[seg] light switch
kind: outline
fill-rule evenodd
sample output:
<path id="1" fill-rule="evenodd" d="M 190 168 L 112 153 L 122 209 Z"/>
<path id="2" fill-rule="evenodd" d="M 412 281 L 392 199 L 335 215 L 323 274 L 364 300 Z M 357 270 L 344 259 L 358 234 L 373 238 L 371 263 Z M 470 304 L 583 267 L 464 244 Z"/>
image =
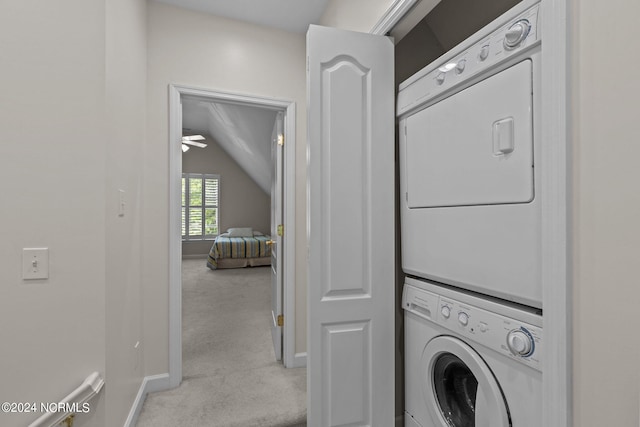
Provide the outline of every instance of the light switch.
<path id="1" fill-rule="evenodd" d="M 118 216 L 123 217 L 125 214 L 125 191 L 119 188 L 118 193 Z"/>
<path id="2" fill-rule="evenodd" d="M 23 248 L 23 280 L 44 279 L 48 279 L 49 275 L 49 253 L 48 248 Z"/>

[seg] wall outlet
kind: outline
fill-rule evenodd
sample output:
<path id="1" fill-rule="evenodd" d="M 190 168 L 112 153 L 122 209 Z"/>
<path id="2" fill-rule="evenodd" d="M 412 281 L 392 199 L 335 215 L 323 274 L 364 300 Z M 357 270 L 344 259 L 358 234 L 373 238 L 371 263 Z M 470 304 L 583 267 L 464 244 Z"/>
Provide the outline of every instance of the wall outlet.
<path id="1" fill-rule="evenodd" d="M 48 279 L 49 275 L 49 252 L 48 248 L 23 248 L 23 258 L 22 262 L 23 266 L 22 270 L 23 274 L 22 276 L 24 280 Z"/>

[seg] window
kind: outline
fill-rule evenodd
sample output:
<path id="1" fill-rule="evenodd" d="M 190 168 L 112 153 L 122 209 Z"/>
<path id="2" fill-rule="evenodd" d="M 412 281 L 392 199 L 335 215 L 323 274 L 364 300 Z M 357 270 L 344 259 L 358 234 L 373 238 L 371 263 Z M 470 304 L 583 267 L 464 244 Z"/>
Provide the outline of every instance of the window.
<path id="1" fill-rule="evenodd" d="M 219 234 L 219 183 L 220 179 L 219 175 L 186 173 L 182 175 L 182 240 L 201 240 L 210 239 Z"/>

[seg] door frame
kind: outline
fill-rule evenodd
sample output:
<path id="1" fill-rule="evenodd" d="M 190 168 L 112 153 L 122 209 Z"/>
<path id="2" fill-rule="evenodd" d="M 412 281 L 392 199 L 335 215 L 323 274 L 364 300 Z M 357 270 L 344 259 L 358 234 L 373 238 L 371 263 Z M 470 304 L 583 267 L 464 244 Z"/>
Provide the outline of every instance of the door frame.
<path id="1" fill-rule="evenodd" d="M 573 255 L 571 231 L 573 227 L 572 209 L 571 164 L 572 133 L 571 94 L 571 48 L 573 25 L 570 2 L 566 0 L 540 0 L 541 30 L 544 34 L 542 53 L 542 92 L 541 119 L 544 124 L 541 139 L 547 142 L 542 151 L 542 237 L 541 247 L 543 302 L 543 330 L 546 344 L 543 351 L 543 414 L 542 425 L 569 427 L 573 422 L 573 373 L 572 348 L 573 288 L 571 262 Z M 371 34 L 384 35 L 389 33 L 420 0 L 395 0 L 386 12 L 370 31 Z M 534 4 L 533 0 L 522 0 Z"/>
<path id="2" fill-rule="evenodd" d="M 283 219 L 287 227 L 283 239 L 283 314 L 288 321 L 283 325 L 283 360 L 285 367 L 295 367 L 301 364 L 295 357 L 295 195 L 295 168 L 296 108 L 295 102 L 288 100 L 225 92 L 186 86 L 170 84 L 169 89 L 169 256 L 168 264 L 169 268 L 169 379 L 170 387 L 176 387 L 182 382 L 182 299 L 181 260 L 182 256 L 181 243 L 181 194 L 182 154 L 180 142 L 182 135 L 182 107 L 181 100 L 183 96 L 198 97 L 216 102 L 229 103 L 279 111 L 284 112 L 284 136 L 285 140 L 283 160 L 284 198 Z"/>

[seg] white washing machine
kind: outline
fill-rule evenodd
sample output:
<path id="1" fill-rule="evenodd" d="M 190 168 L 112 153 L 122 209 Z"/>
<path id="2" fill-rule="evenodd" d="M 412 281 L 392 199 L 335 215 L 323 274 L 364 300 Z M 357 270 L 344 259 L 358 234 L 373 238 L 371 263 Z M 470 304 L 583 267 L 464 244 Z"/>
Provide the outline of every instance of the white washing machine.
<path id="1" fill-rule="evenodd" d="M 408 274 L 444 283 L 538 308 L 542 307 L 541 264 L 541 223 L 539 185 L 541 179 L 540 154 L 544 142 L 540 137 L 540 59 L 542 39 L 538 4 L 526 1 L 519 4 L 442 57 L 400 85 L 397 108 L 400 130 L 400 179 L 403 270 Z"/>
<path id="2" fill-rule="evenodd" d="M 405 314 L 405 427 L 540 427 L 542 423 L 542 362 L 540 358 L 542 344 L 542 317 L 533 310 L 507 305 L 449 288 L 408 278 L 405 283 L 402 302 Z"/>

